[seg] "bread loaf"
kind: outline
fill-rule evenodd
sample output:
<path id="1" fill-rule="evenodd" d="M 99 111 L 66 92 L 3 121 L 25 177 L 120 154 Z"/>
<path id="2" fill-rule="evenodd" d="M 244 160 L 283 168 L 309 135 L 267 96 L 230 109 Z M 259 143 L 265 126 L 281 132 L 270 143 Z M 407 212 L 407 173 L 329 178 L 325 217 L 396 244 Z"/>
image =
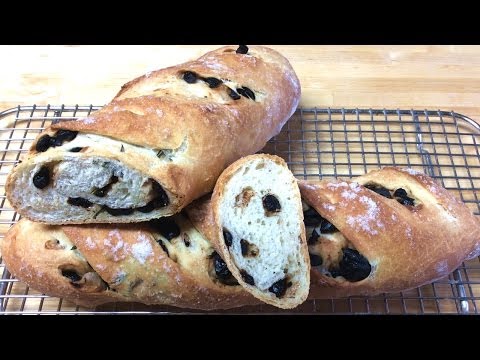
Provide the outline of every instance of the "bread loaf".
<path id="1" fill-rule="evenodd" d="M 205 238 L 194 228 L 186 217 L 179 214 L 171 218 L 164 218 L 147 223 L 127 224 L 67 225 L 63 226 L 42 224 L 23 219 L 10 228 L 1 245 L 2 257 L 8 269 L 13 275 L 33 288 L 51 296 L 61 297 L 83 306 L 91 308 L 103 303 L 118 302 L 140 302 L 146 304 L 171 305 L 178 307 L 207 310 L 229 308 L 260 302 L 242 289 L 232 276 L 222 259 Z"/>
<path id="2" fill-rule="evenodd" d="M 286 59 L 274 50 L 259 46 L 248 48 L 227 46 L 206 54 L 197 60 L 146 74 L 126 84 L 109 104 L 85 118 L 54 123 L 38 136 L 27 155 L 8 175 L 6 190 L 8 199 L 18 213 L 32 220 L 52 224 L 105 223 L 139 222 L 177 213 L 193 200 L 212 190 L 219 175 L 228 165 L 242 156 L 254 153 L 262 148 L 271 137 L 277 134 L 296 109 L 300 96 L 300 85 L 294 71 Z"/>
<path id="3" fill-rule="evenodd" d="M 314 227 L 307 235 L 312 267 L 312 297 L 339 297 L 357 295 L 375 295 L 380 293 L 402 291 L 429 283 L 446 276 L 460 265 L 463 261 L 480 255 L 480 223 L 466 205 L 425 174 L 409 169 L 386 167 L 350 180 L 299 181 L 300 190 L 306 204 L 304 215 L 306 225 Z"/>

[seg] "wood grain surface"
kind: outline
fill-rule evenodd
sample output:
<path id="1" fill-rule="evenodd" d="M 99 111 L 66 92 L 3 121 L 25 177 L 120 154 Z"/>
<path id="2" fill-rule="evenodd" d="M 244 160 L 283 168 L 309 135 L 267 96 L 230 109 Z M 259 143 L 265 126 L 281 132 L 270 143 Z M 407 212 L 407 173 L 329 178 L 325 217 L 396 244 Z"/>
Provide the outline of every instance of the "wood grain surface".
<path id="1" fill-rule="evenodd" d="M 289 59 L 299 76 L 303 89 L 301 106 L 340 107 L 406 108 L 454 110 L 480 121 L 480 46 L 282 46 L 276 45 L 271 47 L 277 49 Z M 0 111 L 19 105 L 45 104 L 88 105 L 102 105 L 110 101 L 124 83 L 149 71 L 187 61 L 219 46 L 214 45 L 202 46 L 95 46 L 0 46 Z"/>

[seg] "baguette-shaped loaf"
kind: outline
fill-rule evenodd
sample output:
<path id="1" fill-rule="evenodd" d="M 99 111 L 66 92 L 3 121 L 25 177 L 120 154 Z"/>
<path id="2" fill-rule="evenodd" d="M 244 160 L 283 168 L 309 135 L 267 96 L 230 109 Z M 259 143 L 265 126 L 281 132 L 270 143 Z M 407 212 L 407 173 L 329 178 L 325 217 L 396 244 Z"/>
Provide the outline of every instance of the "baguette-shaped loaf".
<path id="1" fill-rule="evenodd" d="M 317 182 L 299 181 L 302 197 L 307 204 L 304 215 L 306 225 L 316 228 L 307 234 L 312 268 L 312 287 L 311 292 L 313 297 L 325 296 L 338 297 L 357 295 L 374 295 L 379 293 L 402 291 L 429 283 L 446 276 L 460 265 L 463 261 L 480 255 L 480 222 L 464 203 L 455 198 L 452 194 L 425 174 L 409 169 L 386 167 L 356 178 L 351 181 L 325 180 Z"/>
<path id="2" fill-rule="evenodd" d="M 274 306 L 287 309 L 296 307 L 306 300 L 309 292 L 310 276 L 310 266 L 303 219 L 301 198 L 297 182 L 284 160 L 276 156 L 264 154 L 246 156 L 231 165 L 220 175 L 212 195 L 212 206 L 215 246 L 235 278 L 246 290 L 259 299 Z"/>
<path id="3" fill-rule="evenodd" d="M 28 154 L 12 171 L 7 179 L 6 190 L 8 199 L 17 212 L 32 220 L 52 224 L 109 223 L 139 222 L 177 213 L 193 200 L 212 190 L 219 175 L 228 165 L 243 156 L 254 153 L 261 149 L 271 137 L 277 134 L 296 109 L 300 98 L 300 86 L 297 76 L 287 60 L 277 52 L 265 47 L 257 46 L 249 48 L 228 46 L 208 53 L 197 60 L 146 74 L 126 84 L 109 104 L 85 118 L 54 123 L 38 136 Z"/>
<path id="4" fill-rule="evenodd" d="M 138 302 L 146 304 L 169 305 L 184 308 L 208 310 L 231 308 L 260 302 L 246 292 L 234 279 L 222 259 L 205 238 L 194 228 L 185 216 L 178 214 L 171 218 L 164 218 L 147 223 L 127 224 L 67 225 L 63 226 L 42 224 L 23 219 L 10 228 L 1 246 L 2 257 L 8 269 L 14 276 L 42 293 L 67 299 L 79 305 L 91 308 L 103 303 L 116 302 Z"/>

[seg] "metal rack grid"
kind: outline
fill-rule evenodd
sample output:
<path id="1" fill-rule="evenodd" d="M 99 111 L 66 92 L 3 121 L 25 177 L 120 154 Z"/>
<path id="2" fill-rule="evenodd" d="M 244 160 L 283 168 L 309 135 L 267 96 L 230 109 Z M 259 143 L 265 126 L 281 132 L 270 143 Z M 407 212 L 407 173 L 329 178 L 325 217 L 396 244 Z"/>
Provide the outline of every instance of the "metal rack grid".
<path id="1" fill-rule="evenodd" d="M 419 110 L 328 109 L 311 108 L 298 110 L 284 127 L 279 135 L 272 139 L 262 151 L 279 155 L 285 159 L 296 178 L 317 179 L 333 177 L 351 178 L 382 166 L 390 165 L 408 167 L 427 173 L 464 202 L 476 215 L 480 217 L 480 125 L 470 118 L 454 112 Z M 432 284 L 408 291 L 371 297 L 352 297 L 345 299 L 335 299 L 308 301 L 291 312 L 312 313 L 437 314 L 445 313 L 476 314 L 480 313 L 480 258 L 465 262 L 450 275 Z M 27 150 L 38 133 L 52 121 L 62 118 L 78 118 L 100 108 L 96 106 L 34 106 L 17 106 L 0 114 L 0 241 L 10 226 L 20 219 L 6 199 L 3 187 L 9 171 Z M 67 301 L 47 296 L 37 292 L 11 276 L 3 263 L 0 253 L 0 314 L 61 314 L 164 313 L 186 313 L 184 309 L 133 304 L 108 304 L 100 306 L 94 311 L 81 308 Z M 222 311 L 222 313 L 274 313 L 286 311 L 267 305 Z"/>

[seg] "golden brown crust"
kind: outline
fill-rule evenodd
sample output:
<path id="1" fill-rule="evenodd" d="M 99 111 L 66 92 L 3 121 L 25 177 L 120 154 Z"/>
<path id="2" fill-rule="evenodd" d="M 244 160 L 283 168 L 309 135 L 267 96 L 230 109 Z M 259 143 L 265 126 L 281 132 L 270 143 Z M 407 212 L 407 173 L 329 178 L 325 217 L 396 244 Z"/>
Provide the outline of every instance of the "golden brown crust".
<path id="1" fill-rule="evenodd" d="M 212 249 L 208 242 L 196 237 L 201 235 L 193 229 L 187 219 L 180 219 L 182 233 L 189 232 L 190 248 L 179 249 L 182 245 L 178 243 L 169 246 L 171 252 L 170 258 L 155 240 L 153 231 L 145 224 L 118 225 L 56 226 L 42 224 L 23 219 L 9 230 L 2 246 L 2 256 L 9 270 L 18 278 L 33 288 L 52 296 L 62 297 L 87 307 L 94 307 L 100 304 L 114 301 L 139 302 L 146 304 L 171 305 L 178 307 L 207 310 L 229 308 L 259 303 L 239 286 L 225 286 L 209 275 Z M 90 273 L 89 278 L 102 279 L 103 286 L 87 286 L 77 287 L 63 275 L 60 269 L 74 270 L 78 274 Z M 58 238 L 70 245 L 61 249 L 52 250 L 49 241 Z M 72 250 L 72 244 L 76 246 L 77 250 Z M 180 237 L 171 241 L 181 241 Z M 177 256 L 174 261 L 172 255 Z"/>
<path id="2" fill-rule="evenodd" d="M 480 224 L 478 220 L 464 204 L 426 175 L 409 170 L 387 167 L 380 170 L 370 172 L 351 181 L 325 180 L 317 182 L 299 181 L 300 189 L 304 200 L 317 210 L 319 214 L 333 224 L 360 253 L 367 258 L 372 266 L 370 277 L 358 282 L 339 281 L 321 274 L 317 269 L 312 268 L 312 285 L 311 294 L 314 298 L 359 295 L 373 295 L 383 292 L 395 292 L 417 287 L 444 277 L 456 268 L 466 259 L 480 254 Z M 402 188 L 408 191 L 420 204 L 414 207 L 403 206 L 394 199 L 388 199 L 362 186 L 364 184 L 377 184 L 391 190 Z"/>
<path id="3" fill-rule="evenodd" d="M 228 46 L 208 53 L 197 60 L 144 75 L 124 85 L 112 102 L 85 118 L 74 121 L 62 121 L 52 125 L 48 131 L 63 129 L 101 135 L 151 149 L 176 149 L 186 142 L 186 150 L 178 161 L 167 163 L 144 161 L 141 154 L 128 154 L 108 151 L 96 151 L 88 156 L 100 154 L 107 159 L 116 159 L 154 179 L 173 195 L 172 214 L 179 211 L 193 200 L 212 190 L 219 175 L 229 164 L 241 157 L 259 151 L 271 137 L 277 134 L 296 109 L 300 98 L 300 84 L 293 69 L 285 58 L 275 51 L 267 48 L 253 46 L 247 55 L 235 53 L 236 47 Z M 32 151 L 28 158 L 18 165 L 8 178 L 6 187 L 9 200 L 18 212 L 37 221 L 46 221 L 38 218 L 32 218 L 32 214 L 22 207 L 19 199 L 12 196 L 12 192 L 21 191 L 13 186 L 31 161 L 39 161 L 39 156 Z M 212 89 L 200 79 L 194 84 L 188 84 L 181 77 L 185 71 L 193 71 L 204 78 L 213 77 L 224 80 L 224 84 Z M 240 100 L 233 100 L 228 94 L 228 87 L 246 86 L 256 93 L 256 101 L 241 95 Z M 115 222 L 142 221 L 134 216 L 115 217 Z M 46 157 L 45 161 L 61 161 L 66 152 L 57 153 L 52 157 Z M 98 217 L 87 222 L 108 222 L 114 219 Z"/>

